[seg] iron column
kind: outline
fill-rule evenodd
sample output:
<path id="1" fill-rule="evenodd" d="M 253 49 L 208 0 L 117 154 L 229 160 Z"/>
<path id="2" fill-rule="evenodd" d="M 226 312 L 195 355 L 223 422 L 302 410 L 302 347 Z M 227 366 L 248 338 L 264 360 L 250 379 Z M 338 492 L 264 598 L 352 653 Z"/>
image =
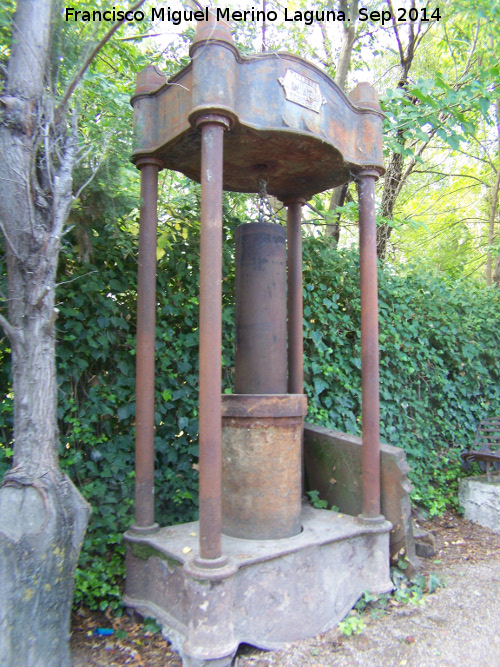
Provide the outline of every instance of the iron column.
<path id="1" fill-rule="evenodd" d="M 157 526 L 154 521 L 154 386 L 155 340 L 156 274 L 157 220 L 158 174 L 164 164 L 156 158 L 140 158 L 135 165 L 141 170 L 141 196 L 138 271 L 137 304 L 136 382 L 136 452 L 135 485 L 136 502 L 134 530 L 155 530 Z"/>
<path id="2" fill-rule="evenodd" d="M 303 394 L 303 308 L 302 285 L 302 246 L 301 223 L 301 209 L 305 202 L 305 198 L 297 197 L 284 202 L 287 207 L 288 272 L 288 394 Z"/>
<path id="3" fill-rule="evenodd" d="M 379 175 L 377 171 L 368 169 L 357 173 L 359 204 L 360 254 L 361 327 L 362 383 L 362 467 L 363 489 L 363 518 L 374 519 L 380 517 L 380 450 L 379 375 L 378 322 L 377 257 L 375 202 L 375 182 Z"/>
<path id="4" fill-rule="evenodd" d="M 200 313 L 199 336 L 199 540 L 201 562 L 221 559 L 221 470 L 222 466 L 221 443 L 221 394 L 222 378 L 221 367 L 222 345 L 222 199 L 223 177 L 223 134 L 230 124 L 226 117 L 214 114 L 208 114 L 197 119 L 197 126 L 201 128 L 201 228 L 200 251 Z"/>

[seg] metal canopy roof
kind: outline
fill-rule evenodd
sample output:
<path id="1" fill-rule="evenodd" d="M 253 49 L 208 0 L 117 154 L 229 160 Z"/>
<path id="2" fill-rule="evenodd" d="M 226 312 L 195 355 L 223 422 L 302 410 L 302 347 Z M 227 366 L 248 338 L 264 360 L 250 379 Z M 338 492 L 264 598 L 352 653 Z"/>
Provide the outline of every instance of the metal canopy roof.
<path id="1" fill-rule="evenodd" d="M 270 53 L 242 56 L 234 45 L 229 29 L 223 22 L 201 23 L 190 52 L 193 61 L 168 81 L 155 66 L 148 66 L 138 74 L 136 91 L 133 97 L 135 138 L 133 162 L 142 157 L 158 157 L 167 168 L 179 171 L 200 182 L 200 132 L 196 128 L 196 118 L 210 112 L 230 118 L 232 124 L 224 139 L 223 188 L 230 191 L 257 193 L 259 177 L 267 180 L 267 191 L 283 200 L 296 195 L 308 197 L 348 181 L 351 172 L 370 167 L 383 174 L 382 141 L 382 117 L 376 91 L 368 84 L 358 84 L 348 98 L 326 74 L 300 57 L 287 53 Z"/>

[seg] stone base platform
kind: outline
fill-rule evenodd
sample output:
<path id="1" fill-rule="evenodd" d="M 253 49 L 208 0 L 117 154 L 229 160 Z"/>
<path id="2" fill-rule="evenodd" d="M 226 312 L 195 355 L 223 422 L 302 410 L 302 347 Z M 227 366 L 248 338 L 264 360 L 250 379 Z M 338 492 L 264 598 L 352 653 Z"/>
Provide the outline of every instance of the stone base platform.
<path id="1" fill-rule="evenodd" d="M 489 481 L 487 475 L 483 475 L 467 478 L 460 479 L 459 496 L 460 505 L 464 508 L 464 518 L 489 528 L 495 532 L 500 533 L 500 473 L 493 473 Z"/>
<path id="2" fill-rule="evenodd" d="M 198 548 L 198 522 L 159 529 L 154 534 L 145 535 L 131 529 L 125 535 L 127 546 L 127 574 L 125 604 L 142 615 L 156 618 L 166 636 L 181 655 L 184 667 L 222 667 L 229 665 L 240 643 L 246 643 L 265 649 L 278 649 L 286 643 L 313 636 L 334 627 L 349 611 L 363 592 L 384 593 L 392 589 L 389 573 L 389 534 L 391 524 L 383 519 L 367 520 L 304 506 L 302 512 L 302 532 L 294 537 L 276 540 L 248 540 L 222 536 L 222 551 L 227 560 L 213 569 L 195 558 Z"/>

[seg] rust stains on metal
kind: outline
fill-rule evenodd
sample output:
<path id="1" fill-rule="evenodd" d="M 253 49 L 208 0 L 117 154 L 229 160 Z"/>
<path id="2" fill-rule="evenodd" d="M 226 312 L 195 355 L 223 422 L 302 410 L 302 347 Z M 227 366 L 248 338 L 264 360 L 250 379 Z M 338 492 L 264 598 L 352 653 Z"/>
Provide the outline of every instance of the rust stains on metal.
<path id="1" fill-rule="evenodd" d="M 201 180 L 198 133 L 196 129 L 196 118 L 207 113 L 219 113 L 232 120 L 232 128 L 225 141 L 223 187 L 229 191 L 257 192 L 257 180 L 248 177 L 263 162 L 269 165 L 268 192 L 281 199 L 299 194 L 308 197 L 347 181 L 352 170 L 377 167 L 383 173 L 381 134 L 383 117 L 370 87 L 362 86 L 353 91 L 352 98 L 363 106 L 355 106 L 325 73 L 301 58 L 287 53 L 254 54 L 250 57 L 241 56 L 232 42 L 228 27 L 210 21 L 200 27 L 191 49 L 192 62 L 160 88 L 133 98 L 136 137 L 134 160 L 147 153 L 161 157 L 167 167 L 177 170 L 196 180 Z M 316 103 L 311 105 L 287 95 L 282 83 L 287 76 L 299 81 L 307 81 L 310 90 L 314 89 Z"/>
<path id="2" fill-rule="evenodd" d="M 307 413 L 307 401 L 306 396 L 302 394 L 298 395 L 288 394 L 279 395 L 275 394 L 267 395 L 254 395 L 228 394 L 223 396 L 222 405 L 222 417 L 227 418 L 231 417 L 278 418 L 293 417 L 299 415 L 305 416 Z"/>
<path id="3" fill-rule="evenodd" d="M 297 198 L 283 202 L 288 206 L 287 213 L 288 255 L 288 368 L 289 372 L 288 383 L 288 391 L 292 394 L 303 394 L 303 306 L 302 285 L 302 244 L 301 221 L 301 209 L 306 200 L 302 198 Z"/>
<path id="4" fill-rule="evenodd" d="M 316 190 L 321 191 L 345 182 L 350 178 L 351 165 L 343 163 L 339 151 L 333 147 L 329 147 L 309 136 L 298 133 L 296 139 L 284 133 L 278 135 L 263 130 L 247 129 L 237 126 L 225 137 L 224 178 L 224 189 L 229 191 L 246 192 L 258 192 L 258 180 L 264 164 L 268 193 L 282 200 L 298 192 L 309 198 Z M 166 159 L 170 168 L 180 171 L 194 180 L 199 180 L 199 137 L 187 132 L 182 142 L 172 147 Z"/>
<path id="5" fill-rule="evenodd" d="M 222 174 L 224 132 L 229 123 L 225 117 L 211 114 L 198 119 L 198 125 L 201 129 L 201 223 L 200 256 L 199 403 L 199 444 L 200 476 L 199 481 L 200 555 L 203 560 L 218 559 L 221 555 L 221 354 L 222 342 L 221 331 L 222 309 Z"/>
<path id="6" fill-rule="evenodd" d="M 141 171 L 141 198 L 138 271 L 136 380 L 136 465 L 135 488 L 136 498 L 135 513 L 136 527 L 141 528 L 154 526 L 154 382 L 156 283 L 156 246 L 158 171 L 164 167 L 159 160 L 152 158 L 144 158 L 137 162 L 137 166 Z"/>
<path id="7" fill-rule="evenodd" d="M 152 65 L 148 65 L 139 72 L 138 72 L 136 80 L 136 87 L 134 93 L 134 98 L 139 95 L 143 95 L 158 91 L 166 82 L 166 77 L 157 66 Z"/>
<path id="8" fill-rule="evenodd" d="M 377 111 L 381 111 L 377 90 L 367 82 L 359 82 L 349 95 L 349 99 L 357 106 L 361 108 L 368 108 Z"/>
<path id="9" fill-rule="evenodd" d="M 301 507 L 301 445 L 303 417 L 306 407 L 306 396 L 259 396 L 229 395 L 223 397 L 223 483 L 222 502 L 223 532 L 228 535 L 248 539 L 280 539 L 298 534 L 301 529 L 300 519 Z"/>
<path id="10" fill-rule="evenodd" d="M 286 229 L 280 225 L 272 223 L 250 223 L 239 226 L 236 231 L 235 279 L 236 337 L 235 366 L 235 393 L 240 394 L 285 394 L 287 385 L 286 331 Z"/>
<path id="11" fill-rule="evenodd" d="M 362 438 L 363 516 L 367 518 L 375 518 L 380 516 L 380 438 L 379 415 L 379 368 L 378 321 L 377 264 L 375 202 L 375 182 L 379 175 L 376 170 L 364 170 L 357 174 L 359 198 L 360 258 L 361 325 L 362 383 Z"/>
<path id="12" fill-rule="evenodd" d="M 213 11 L 207 9 L 208 21 L 198 21 L 195 36 L 190 51 L 191 56 L 193 53 L 194 47 L 200 43 L 204 43 L 216 41 L 233 44 L 233 39 L 231 33 L 229 24 L 223 20 L 217 20 Z"/>

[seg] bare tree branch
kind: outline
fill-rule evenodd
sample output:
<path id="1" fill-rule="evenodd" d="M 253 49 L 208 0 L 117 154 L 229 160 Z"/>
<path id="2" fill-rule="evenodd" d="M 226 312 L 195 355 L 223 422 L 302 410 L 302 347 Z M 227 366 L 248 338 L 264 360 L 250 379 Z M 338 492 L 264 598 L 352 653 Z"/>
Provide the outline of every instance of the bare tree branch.
<path id="1" fill-rule="evenodd" d="M 472 64 L 472 58 L 475 52 L 479 35 L 480 26 L 480 22 L 479 18 L 476 24 L 476 29 L 473 42 L 469 54 L 468 59 L 463 72 L 460 78 L 463 78 L 468 72 Z"/>
<path id="2" fill-rule="evenodd" d="M 10 340 L 12 344 L 20 343 L 22 341 L 21 332 L 17 328 L 13 327 L 10 323 L 5 317 L 0 314 L 0 325 L 4 330 Z"/>
<path id="3" fill-rule="evenodd" d="M 432 22 L 430 22 L 426 29 L 422 31 L 422 27 L 420 23 L 419 33 L 418 37 L 415 43 L 415 50 L 420 44 L 420 43 L 424 38 L 433 26 L 435 24 Z"/>
<path id="4" fill-rule="evenodd" d="M 96 166 L 92 170 L 90 177 L 82 184 L 73 197 L 73 201 L 77 200 L 82 192 L 93 180 L 96 175 L 103 160 L 107 149 L 108 142 L 106 141 L 103 149 L 99 158 Z"/>
<path id="5" fill-rule="evenodd" d="M 391 13 L 393 28 L 396 38 L 398 46 L 400 57 L 400 61 L 403 62 L 404 60 L 404 50 L 401 42 L 397 25 L 395 17 L 397 16 L 392 5 L 391 0 L 386 0 Z"/>
<path id="6" fill-rule="evenodd" d="M 324 22 L 319 22 L 320 29 L 322 34 L 323 48 L 324 48 L 327 60 L 321 63 L 326 67 L 331 67 L 333 63 L 333 55 L 331 46 L 331 42 L 328 35 L 326 27 Z"/>
<path id="7" fill-rule="evenodd" d="M 165 33 L 151 33 L 147 32 L 130 36 L 122 37 L 116 37 L 116 41 L 124 42 L 131 41 L 135 41 L 152 38 L 161 36 Z"/>
<path id="8" fill-rule="evenodd" d="M 420 174 L 432 174 L 439 175 L 445 177 L 462 178 L 466 178 L 471 179 L 476 181 L 482 185 L 487 185 L 485 181 L 477 177 L 468 174 L 452 173 L 446 173 L 428 169 L 430 170 L 414 170 L 413 173 Z"/>

